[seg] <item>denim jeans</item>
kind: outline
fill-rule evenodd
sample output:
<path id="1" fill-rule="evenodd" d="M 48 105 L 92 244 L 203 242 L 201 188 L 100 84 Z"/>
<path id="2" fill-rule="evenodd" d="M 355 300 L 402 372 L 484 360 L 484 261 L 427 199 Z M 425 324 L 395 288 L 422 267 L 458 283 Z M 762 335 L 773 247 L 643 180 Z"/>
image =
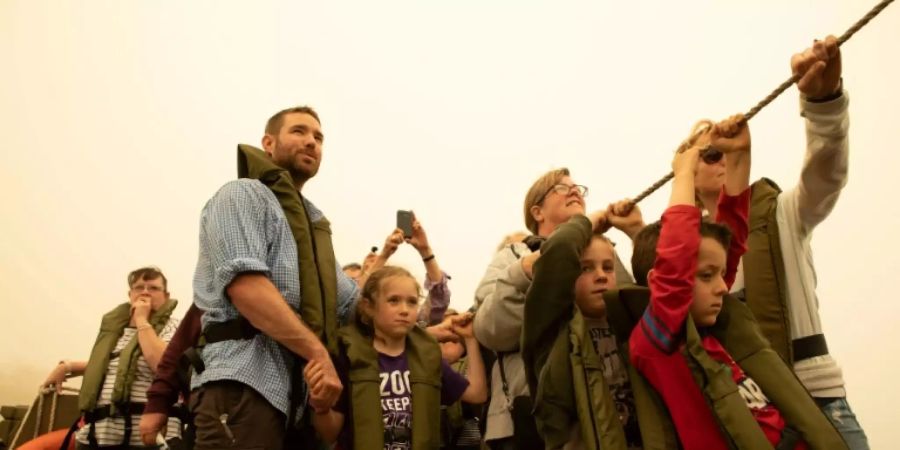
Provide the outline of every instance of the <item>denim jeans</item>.
<path id="1" fill-rule="evenodd" d="M 838 430 L 848 445 L 851 450 L 869 450 L 867 438 L 856 417 L 845 398 L 815 398 L 816 403 Z"/>

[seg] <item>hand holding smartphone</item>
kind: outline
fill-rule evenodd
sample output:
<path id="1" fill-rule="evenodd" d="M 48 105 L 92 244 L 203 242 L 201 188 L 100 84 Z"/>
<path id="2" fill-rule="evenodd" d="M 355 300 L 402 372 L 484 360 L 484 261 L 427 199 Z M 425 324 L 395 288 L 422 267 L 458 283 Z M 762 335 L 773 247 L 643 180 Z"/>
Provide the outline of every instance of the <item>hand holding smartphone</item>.
<path id="1" fill-rule="evenodd" d="M 412 211 L 406 210 L 397 210 L 397 226 L 403 233 L 404 238 L 411 238 L 413 233 L 413 229 L 412 225 L 413 221 L 413 215 Z"/>

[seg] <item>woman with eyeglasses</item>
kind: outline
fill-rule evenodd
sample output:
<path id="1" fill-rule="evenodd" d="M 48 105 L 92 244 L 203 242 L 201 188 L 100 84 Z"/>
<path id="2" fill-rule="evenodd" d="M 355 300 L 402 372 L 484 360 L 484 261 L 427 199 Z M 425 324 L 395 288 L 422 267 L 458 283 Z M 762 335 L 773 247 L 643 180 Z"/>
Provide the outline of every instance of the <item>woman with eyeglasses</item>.
<path id="1" fill-rule="evenodd" d="M 477 289 L 475 299 L 477 313 L 475 317 L 474 331 L 479 343 L 498 354 L 491 373 L 491 399 L 488 409 L 484 439 L 492 449 L 544 449 L 532 413 L 532 404 L 519 347 L 522 331 L 525 295 L 531 284 L 533 266 L 540 256 L 540 244 L 559 227 L 577 215 L 586 213 L 585 198 L 588 193 L 588 188 L 575 182 L 566 167 L 546 172 L 531 185 L 524 199 L 524 222 L 530 234 L 523 241 L 504 246 L 496 252 Z M 633 213 L 612 224 L 629 236 L 636 234 L 644 225 L 636 207 Z M 616 267 L 617 279 L 624 282 L 632 279 L 617 259 Z"/>
<path id="2" fill-rule="evenodd" d="M 104 315 L 90 358 L 86 361 L 60 361 L 41 386 L 60 390 L 66 378 L 83 376 L 78 404 L 84 418 L 84 426 L 74 434 L 77 449 L 100 448 L 160 448 L 143 444 L 138 427 L 147 399 L 147 389 L 151 383 L 159 362 L 180 321 L 171 315 L 178 301 L 170 298 L 165 275 L 157 267 L 143 267 L 130 273 L 128 277 L 128 300 Z M 178 417 L 170 417 L 165 428 L 165 437 L 170 447 L 181 448 L 181 425 Z"/>

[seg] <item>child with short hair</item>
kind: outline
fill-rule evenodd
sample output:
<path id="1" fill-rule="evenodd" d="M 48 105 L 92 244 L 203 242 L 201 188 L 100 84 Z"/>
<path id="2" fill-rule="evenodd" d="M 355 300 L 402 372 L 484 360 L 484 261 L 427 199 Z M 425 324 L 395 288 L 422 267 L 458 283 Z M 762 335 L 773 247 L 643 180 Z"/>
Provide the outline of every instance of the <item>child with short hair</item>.
<path id="1" fill-rule="evenodd" d="M 328 410 L 316 410 L 312 422 L 324 441 L 331 443 L 337 440 L 339 449 L 380 450 L 437 448 L 440 440 L 440 407 L 461 400 L 470 403 L 483 403 L 487 397 L 487 389 L 478 344 L 472 333 L 471 318 L 456 322 L 455 331 L 463 338 L 470 358 L 467 379 L 454 371 L 441 357 L 441 351 L 436 341 L 416 325 L 420 294 L 420 287 L 412 275 L 403 268 L 387 266 L 372 273 L 366 281 L 358 304 L 355 323 L 339 330 L 340 355 L 335 360 L 344 388 L 339 404 Z M 322 367 L 312 363 L 305 370 L 312 396 L 316 395 Z"/>
<path id="2" fill-rule="evenodd" d="M 673 162 L 674 180 L 669 205 L 660 222 L 647 226 L 635 237 L 632 264 L 636 282 L 650 287 L 650 303 L 630 337 L 630 360 L 658 391 L 669 410 L 682 446 L 687 449 L 765 448 L 807 449 L 806 441 L 821 443 L 818 448 L 846 448 L 832 427 L 820 428 L 823 418 L 813 417 L 818 411 L 805 391 L 767 344 L 757 352 L 771 354 L 767 361 L 772 370 L 755 371 L 754 377 L 765 376 L 764 383 L 759 384 L 734 360 L 746 358 L 744 354 L 733 355 L 712 331 L 721 313 L 725 316 L 726 295 L 734 279 L 740 257 L 745 250 L 748 231 L 750 144 L 749 129 L 740 116 L 735 116 L 695 135 L 696 139 L 675 155 Z M 728 226 L 702 221 L 700 209 L 695 204 L 694 179 L 701 150 L 711 146 L 725 153 L 726 165 L 725 183 L 719 198 L 716 220 Z M 742 325 L 752 322 L 747 337 L 763 341 L 748 310 Z M 777 390 L 780 401 L 776 407 L 761 386 Z M 787 408 L 796 424 L 789 424 L 779 408 Z M 765 372 L 787 374 L 779 379 L 768 376 Z M 736 326 L 737 319 L 732 316 L 728 332 Z M 776 389 L 779 383 L 787 386 L 784 390 Z"/>
<path id="3" fill-rule="evenodd" d="M 522 351 L 529 387 L 537 399 L 534 412 L 539 430 L 547 448 L 598 448 L 621 450 L 643 448 L 627 361 L 627 339 L 617 339 L 614 325 L 608 322 L 604 293 L 616 288 L 615 254 L 612 243 L 601 233 L 611 225 L 622 227 L 624 223 L 643 224 L 639 209 L 626 200 L 587 216 L 577 215 L 558 227 L 542 247 L 542 256 L 535 264 L 532 285 L 526 297 L 523 330 Z"/>

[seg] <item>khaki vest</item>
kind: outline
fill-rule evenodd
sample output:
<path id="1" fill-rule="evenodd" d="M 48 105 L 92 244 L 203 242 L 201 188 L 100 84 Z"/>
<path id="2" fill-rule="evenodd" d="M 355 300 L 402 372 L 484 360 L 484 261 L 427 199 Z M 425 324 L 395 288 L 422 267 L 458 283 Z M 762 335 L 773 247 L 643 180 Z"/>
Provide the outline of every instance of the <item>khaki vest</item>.
<path id="1" fill-rule="evenodd" d="M 568 326 L 559 333 L 544 367 L 541 372 L 537 391 L 535 413 L 539 429 L 548 448 L 562 448 L 571 438 L 569 428 L 571 423 L 578 422 L 584 449 L 627 450 L 625 435 L 613 400 L 603 375 L 601 361 L 594 348 L 582 315 L 577 309 Z M 629 323 L 617 323 L 618 316 L 608 315 L 610 326 L 616 333 L 618 348 L 628 370 L 634 396 L 637 417 L 644 450 L 674 450 L 678 448 L 677 435 L 663 403 L 656 393 L 628 362 L 628 349 Z"/>
<path id="2" fill-rule="evenodd" d="M 811 449 L 847 449 L 846 445 L 839 433 L 825 416 L 791 370 L 772 348 L 762 334 L 749 308 L 733 296 L 725 296 L 722 310 L 715 325 L 709 329 L 744 372 L 756 382 L 779 411 L 787 424 L 800 433 Z M 695 380 L 707 399 L 724 432 L 736 449 L 771 449 L 772 447 L 748 408 L 731 376 L 729 368 L 710 357 L 702 347 L 700 335 L 692 320 L 687 317 L 684 353 Z M 649 303 L 649 290 L 641 286 L 606 292 L 605 298 L 610 312 L 617 309 L 624 319 L 636 325 Z"/>
<path id="3" fill-rule="evenodd" d="M 752 185 L 751 202 L 749 216 L 749 233 L 747 241 L 747 251 L 742 257 L 745 286 L 746 301 L 756 320 L 762 333 L 769 341 L 773 350 L 785 361 L 791 364 L 793 360 L 792 341 L 790 333 L 790 317 L 787 301 L 784 262 L 781 251 L 778 225 L 776 217 L 777 197 L 781 191 L 773 181 L 763 178 Z"/>
<path id="4" fill-rule="evenodd" d="M 105 380 L 112 352 L 131 319 L 131 303 L 125 302 L 104 315 L 97 338 L 93 347 L 89 361 L 85 370 L 79 395 L 79 409 L 86 412 L 94 410 Z M 132 385 L 136 377 L 136 368 L 138 360 L 142 353 L 136 336 L 123 348 L 119 355 L 119 364 L 111 401 L 111 413 L 114 414 L 116 407 L 129 402 Z M 150 315 L 149 322 L 158 335 L 168 321 L 177 304 L 177 300 L 170 299 Z"/>
<path id="5" fill-rule="evenodd" d="M 301 285 L 301 298 L 300 313 L 303 321 L 320 339 L 332 354 L 337 350 L 335 334 L 337 329 L 337 292 L 336 263 L 331 238 L 330 223 L 324 218 L 312 224 L 301 196 L 296 188 L 288 171 L 274 164 L 262 150 L 246 144 L 239 144 L 238 149 L 238 177 L 259 180 L 272 191 L 282 208 L 296 242 Z"/>
<path id="6" fill-rule="evenodd" d="M 384 430 L 380 394 L 381 390 L 377 352 L 373 346 L 371 337 L 365 336 L 355 324 L 340 328 L 338 332 L 339 347 L 349 362 L 349 385 L 343 388 L 349 392 L 353 429 L 353 448 L 357 450 L 383 450 Z M 412 450 L 427 450 L 438 449 L 440 445 L 440 414 L 442 369 L 440 348 L 432 337 L 418 327 L 413 327 L 406 339 L 406 355 L 410 372 L 412 412 Z"/>

